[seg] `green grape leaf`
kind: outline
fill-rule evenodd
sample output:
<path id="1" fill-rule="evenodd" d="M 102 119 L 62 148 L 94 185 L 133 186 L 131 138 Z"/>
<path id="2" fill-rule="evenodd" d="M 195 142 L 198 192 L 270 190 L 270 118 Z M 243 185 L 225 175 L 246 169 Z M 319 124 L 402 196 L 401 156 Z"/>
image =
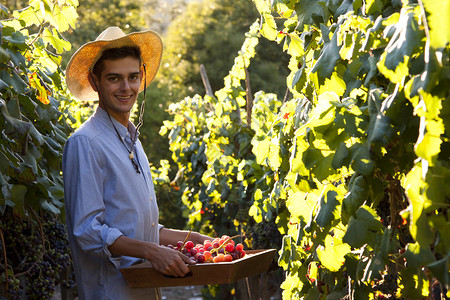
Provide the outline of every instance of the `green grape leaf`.
<path id="1" fill-rule="evenodd" d="M 280 148 L 279 139 L 277 138 L 273 138 L 270 142 L 268 157 L 269 165 L 270 165 L 272 169 L 277 170 L 281 165 Z"/>
<path id="2" fill-rule="evenodd" d="M 421 268 L 421 267 L 429 264 L 435 262 L 435 258 L 429 246 L 423 246 L 416 242 L 417 243 L 411 244 L 412 243 L 407 244 L 405 253 L 403 255 L 406 260 L 408 268 L 415 269 Z"/>
<path id="3" fill-rule="evenodd" d="M 449 282 L 449 260 L 448 256 L 445 257 L 435 262 L 428 264 L 427 266 L 433 274 L 443 286 L 448 286 Z"/>
<path id="4" fill-rule="evenodd" d="M 256 162 L 259 164 L 263 164 L 263 163 L 267 158 L 269 154 L 269 151 L 271 143 L 270 139 L 262 137 L 256 137 L 256 135 L 252 141 L 253 149 L 254 150 L 252 150 L 256 157 Z M 262 140 L 259 139 L 263 138 L 262 139 Z"/>
<path id="5" fill-rule="evenodd" d="M 52 24 L 61 32 L 67 31 L 70 27 L 75 28 L 75 23 L 78 16 L 78 15 L 74 6 L 66 6 L 60 7 L 59 5 L 55 5 L 54 7 L 53 16 L 53 20 Z"/>
<path id="6" fill-rule="evenodd" d="M 401 79 L 408 75 L 409 72 L 408 67 L 408 62 L 415 49 L 418 49 L 421 45 L 421 41 L 423 37 L 423 33 L 420 29 L 415 18 L 414 12 L 404 10 L 398 22 L 395 26 L 395 32 L 386 48 L 386 51 L 382 54 L 380 62 L 377 65 L 381 73 L 390 79 L 394 83 L 400 82 Z M 389 72 L 389 70 L 394 72 Z"/>
<path id="7" fill-rule="evenodd" d="M 348 159 L 350 152 L 348 148 L 346 147 L 345 142 L 341 142 L 336 150 L 331 164 L 334 169 L 339 169 L 343 166 L 348 164 L 349 163 Z"/>
<path id="8" fill-rule="evenodd" d="M 321 4 L 326 2 L 322 0 L 301 0 L 296 3 L 294 8 L 297 14 L 299 26 L 298 24 L 298 29 L 302 32 L 304 25 L 316 24 L 325 22 L 328 18 L 328 12 L 326 12 Z M 315 23 L 315 20 L 320 21 Z"/>
<path id="9" fill-rule="evenodd" d="M 439 73 L 441 69 L 435 52 L 432 48 L 430 49 L 429 60 L 425 65 L 425 70 L 421 74 L 414 76 L 414 78 L 408 82 L 405 88 L 407 90 L 407 94 L 411 98 L 419 94 L 419 91 L 423 90 L 424 91 L 430 91 L 439 81 Z"/>
<path id="10" fill-rule="evenodd" d="M 337 210 L 337 206 L 339 205 L 339 201 L 336 198 L 337 194 L 336 191 L 328 190 L 330 191 L 327 191 L 326 195 L 322 195 L 318 212 L 315 219 L 318 225 L 322 228 L 323 228 L 332 224 L 332 223 L 335 218 L 335 213 Z"/>
<path id="11" fill-rule="evenodd" d="M 4 70 L 0 72 L 0 76 L 1 80 L 5 83 L 10 87 L 11 87 L 18 93 L 24 93 L 26 89 L 28 86 L 26 82 L 15 72 L 11 72 L 11 74 Z"/>
<path id="12" fill-rule="evenodd" d="M 29 27 L 30 26 L 35 25 L 39 26 L 42 22 L 44 18 L 42 14 L 39 10 L 29 9 L 25 9 L 21 11 L 15 11 L 13 12 L 13 16 L 19 20 L 25 22 L 25 27 Z"/>
<path id="13" fill-rule="evenodd" d="M 393 131 L 394 126 L 392 124 L 391 118 L 380 113 L 376 117 L 374 122 L 371 124 L 373 124 L 369 130 L 369 138 L 368 136 L 369 143 L 384 146 L 388 144 L 392 138 L 394 134 L 394 129 Z"/>
<path id="14" fill-rule="evenodd" d="M 434 239 L 434 234 L 429 225 L 426 214 L 426 208 L 431 204 L 427 201 L 426 191 L 427 185 L 422 178 L 422 168 L 420 164 L 417 164 L 406 176 L 405 184 L 407 188 L 405 190 L 412 208 L 412 212 L 410 222 L 410 232 L 413 238 L 421 245 L 430 245 Z"/>
<path id="15" fill-rule="evenodd" d="M 307 150 L 303 152 L 303 156 L 302 160 L 304 164 L 307 169 L 312 169 L 318 165 L 323 161 L 324 157 L 321 150 L 313 148 L 308 148 Z"/>
<path id="16" fill-rule="evenodd" d="M 382 225 L 379 217 L 373 209 L 367 206 L 362 206 L 357 211 L 355 216 L 350 216 L 349 224 L 346 232 L 342 240 L 346 243 L 355 248 L 360 248 L 365 244 L 370 242 L 373 238 L 375 233 L 382 229 Z"/>
<path id="17" fill-rule="evenodd" d="M 428 281 L 423 273 L 424 272 L 417 272 L 417 269 L 409 268 L 403 268 L 400 272 L 399 276 L 400 280 L 400 292 L 402 296 L 406 299 L 422 299 L 429 295 L 429 285 Z"/>
<path id="18" fill-rule="evenodd" d="M 379 14 L 382 12 L 383 6 L 383 1 L 381 0 L 367 0 L 366 3 L 365 7 L 366 9 L 366 14 Z"/>
<path id="19" fill-rule="evenodd" d="M 24 185 L 16 184 L 12 186 L 11 193 L 11 200 L 15 203 L 14 210 L 22 216 L 24 216 L 24 208 L 25 196 L 27 192 L 27 187 Z"/>
<path id="20" fill-rule="evenodd" d="M 299 57 L 303 55 L 304 55 L 303 44 L 302 40 L 296 35 L 291 35 L 286 37 L 286 45 L 288 48 L 288 53 L 293 57 Z"/>
<path id="21" fill-rule="evenodd" d="M 415 148 L 415 152 L 418 156 L 423 158 L 429 162 L 431 167 L 434 165 L 441 150 L 442 140 L 439 135 L 445 131 L 442 121 L 443 120 L 435 121 L 430 120 L 428 121 L 422 120 L 427 123 L 426 128 L 426 133 L 421 131 L 418 142 Z"/>
<path id="22" fill-rule="evenodd" d="M 66 51 L 70 51 L 71 47 L 71 44 L 63 38 L 55 28 L 53 28 L 52 33 L 47 27 L 42 34 L 42 38 L 45 43 L 45 44 L 49 44 L 55 49 L 58 54 L 62 53 Z"/>
<path id="23" fill-rule="evenodd" d="M 319 78 L 330 78 L 335 68 L 337 62 L 340 58 L 340 47 L 337 42 L 338 38 L 338 34 L 335 32 L 331 40 L 329 39 L 329 35 L 330 31 L 327 27 L 322 24 L 320 26 L 322 33 L 322 37 L 324 41 L 324 45 L 322 49 L 319 57 L 311 70 L 312 74 L 317 72 Z"/>
<path id="24" fill-rule="evenodd" d="M 381 243 L 378 243 L 375 247 L 375 254 L 367 265 L 362 279 L 363 281 L 367 282 L 374 278 L 381 279 L 381 275 L 385 268 L 385 266 L 388 261 L 388 256 L 390 252 L 394 245 L 395 241 L 393 238 L 393 232 L 392 228 L 386 228 L 381 239 Z"/>
<path id="25" fill-rule="evenodd" d="M 354 215 L 356 212 L 364 203 L 367 199 L 369 194 L 369 187 L 364 177 L 363 176 L 359 176 L 354 180 L 349 193 L 344 197 L 343 204 L 342 208 L 350 215 Z"/>
<path id="26" fill-rule="evenodd" d="M 319 259 L 323 266 L 332 272 L 336 272 L 340 270 L 345 261 L 345 256 L 351 251 L 351 247 L 347 244 L 342 242 L 339 238 L 335 236 L 327 235 L 325 238 L 325 246 L 319 246 L 316 251 Z"/>
<path id="27" fill-rule="evenodd" d="M 444 47 L 449 43 L 450 39 L 450 20 L 449 16 L 450 6 L 450 1 L 444 1 L 422 0 L 426 10 L 429 14 L 427 18 L 429 27 L 430 37 L 430 46 L 434 48 L 440 48 Z"/>
<path id="28" fill-rule="evenodd" d="M 352 158 L 352 168 L 356 171 L 360 173 L 365 176 L 369 176 L 373 171 L 375 167 L 375 162 L 372 160 L 369 149 L 369 145 L 370 144 L 366 143 L 365 144 L 357 149 L 354 154 Z"/>
<path id="29" fill-rule="evenodd" d="M 286 205 L 290 213 L 293 218 L 301 218 L 306 222 L 304 223 L 309 223 L 311 219 L 311 212 L 314 206 L 314 202 L 307 198 L 306 198 L 304 193 L 298 192 L 290 193 L 286 202 Z"/>
<path id="30" fill-rule="evenodd" d="M 0 47 L 0 63 L 5 63 L 10 60 L 11 56 L 3 47 Z M 3 89 L 1 85 L 0 87 L 0 90 Z"/>
<path id="31" fill-rule="evenodd" d="M 9 113 L 6 104 L 4 100 L 0 99 L 0 111 L 3 117 L 8 124 L 12 126 L 12 127 L 17 133 L 20 137 L 25 137 L 25 135 L 29 132 L 31 125 L 31 123 L 23 121 L 19 119 L 12 117 Z"/>

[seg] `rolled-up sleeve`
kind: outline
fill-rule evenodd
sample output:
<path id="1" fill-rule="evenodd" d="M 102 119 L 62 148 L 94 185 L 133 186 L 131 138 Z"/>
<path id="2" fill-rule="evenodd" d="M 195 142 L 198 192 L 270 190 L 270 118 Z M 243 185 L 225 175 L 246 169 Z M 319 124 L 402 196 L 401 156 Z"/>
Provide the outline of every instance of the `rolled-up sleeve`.
<path id="1" fill-rule="evenodd" d="M 103 191 L 105 179 L 105 174 L 101 157 L 96 156 L 98 152 L 94 149 L 88 137 L 84 136 L 75 136 L 68 140 L 64 148 L 63 161 L 63 173 L 67 214 L 66 215 L 68 227 L 74 237 L 75 242 L 81 250 L 95 256 L 101 257 L 107 259 L 113 263 L 117 269 L 120 265 L 120 257 L 113 257 L 108 248 L 119 237 L 124 234 L 116 228 L 110 227 L 104 222 L 105 218 L 105 205 L 103 197 Z"/>

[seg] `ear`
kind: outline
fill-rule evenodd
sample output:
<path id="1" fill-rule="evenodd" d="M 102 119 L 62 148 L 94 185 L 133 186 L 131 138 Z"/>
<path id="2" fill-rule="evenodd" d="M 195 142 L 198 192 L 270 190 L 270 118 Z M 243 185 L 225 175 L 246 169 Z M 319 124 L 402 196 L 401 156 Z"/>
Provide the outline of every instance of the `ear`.
<path id="1" fill-rule="evenodd" d="M 89 72 L 88 77 L 89 83 L 92 88 L 95 92 L 98 92 L 97 86 L 98 84 L 98 80 L 96 76 L 91 72 Z"/>

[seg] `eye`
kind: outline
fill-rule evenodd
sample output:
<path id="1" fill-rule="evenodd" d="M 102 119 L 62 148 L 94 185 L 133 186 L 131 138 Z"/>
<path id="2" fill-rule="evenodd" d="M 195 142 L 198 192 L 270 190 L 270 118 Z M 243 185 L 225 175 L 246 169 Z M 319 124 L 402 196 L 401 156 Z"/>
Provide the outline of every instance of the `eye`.
<path id="1" fill-rule="evenodd" d="M 117 76 L 111 76 L 107 78 L 108 81 L 113 82 L 117 82 L 121 79 Z"/>
<path id="2" fill-rule="evenodd" d="M 131 81 L 135 81 L 139 80 L 139 75 L 131 75 L 130 78 Z"/>

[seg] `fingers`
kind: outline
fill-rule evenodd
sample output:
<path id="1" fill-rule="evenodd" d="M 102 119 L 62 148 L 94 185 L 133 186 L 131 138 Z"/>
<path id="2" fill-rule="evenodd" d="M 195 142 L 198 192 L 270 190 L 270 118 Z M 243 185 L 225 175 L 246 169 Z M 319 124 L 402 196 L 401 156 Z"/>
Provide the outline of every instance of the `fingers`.
<path id="1" fill-rule="evenodd" d="M 182 277 L 188 273 L 189 273 L 189 269 L 184 262 L 180 264 L 172 264 L 167 266 L 167 267 L 162 273 L 166 275 L 178 277 Z"/>
<path id="2" fill-rule="evenodd" d="M 195 264 L 195 262 L 185 255 L 179 252 L 179 255 L 184 262 L 188 264 Z"/>
<path id="3" fill-rule="evenodd" d="M 193 262 L 186 256 L 178 251 L 164 247 L 163 249 L 165 250 L 161 255 L 157 257 L 153 257 L 152 261 L 151 261 L 154 268 L 165 275 L 180 277 L 184 276 L 190 271 L 186 264 L 192 264 Z"/>

